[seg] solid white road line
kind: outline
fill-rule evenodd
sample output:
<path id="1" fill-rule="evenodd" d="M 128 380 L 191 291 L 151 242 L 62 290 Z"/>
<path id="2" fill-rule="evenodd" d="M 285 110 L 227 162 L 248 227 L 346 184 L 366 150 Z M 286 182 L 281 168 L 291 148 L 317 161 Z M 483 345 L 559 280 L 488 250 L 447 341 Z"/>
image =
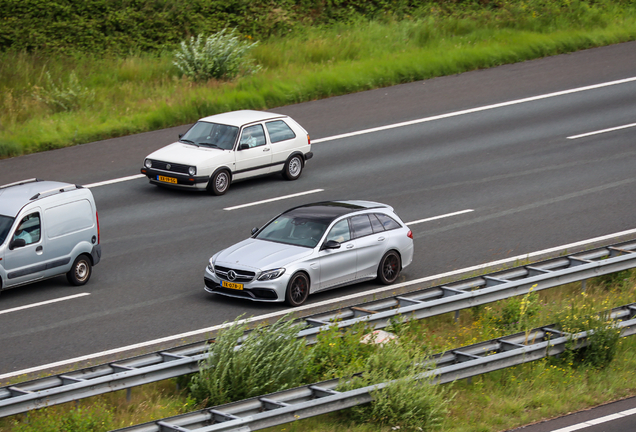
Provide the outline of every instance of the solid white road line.
<path id="1" fill-rule="evenodd" d="M 565 251 L 571 248 L 627 235 L 636 234 L 636 228 L 620 232 L 560 246 L 478 265 L 441 274 L 426 277 L 359 293 L 293 308 L 288 308 L 281 311 L 240 320 L 239 323 L 245 323 L 282 317 L 288 314 L 322 306 L 336 304 L 346 300 L 372 296 L 386 291 L 390 291 L 399 288 L 468 272 L 475 272 L 489 267 L 523 260 L 548 253 Z M 70 359 L 0 375 L 0 379 L 3 379 L 30 373 L 48 370 L 57 367 L 93 359 L 166 342 L 182 339 L 218 330 L 233 324 L 231 322 L 210 327 L 131 345 Z"/>
<path id="2" fill-rule="evenodd" d="M 18 311 L 31 308 L 50 304 L 82 297 L 90 295 L 90 293 L 82 293 L 74 295 L 60 298 L 22 306 L 10 309 L 0 311 L 0 315 L 4 314 Z"/>
<path id="3" fill-rule="evenodd" d="M 636 77 L 629 78 L 588 86 L 531 97 L 490 105 L 469 109 L 404 122 L 342 134 L 334 136 L 312 140 L 312 144 L 370 133 L 427 122 L 459 116 L 524 103 L 560 96 L 601 88 L 636 81 Z"/>
<path id="4" fill-rule="evenodd" d="M 324 189 L 316 189 L 308 191 L 292 194 L 264 200 L 254 202 L 225 208 L 223 209 L 228 211 L 243 208 L 262 204 L 286 199 L 301 196 L 315 193 L 324 191 Z"/>
<path id="5" fill-rule="evenodd" d="M 567 139 L 574 139 L 595 135 L 605 133 L 632 127 L 636 127 L 636 123 L 631 123 L 633 124 L 629 124 L 621 126 L 605 129 L 577 135 L 567 137 Z"/>
<path id="6" fill-rule="evenodd" d="M 633 415 L 636 415 L 636 408 L 631 409 L 594 419 L 589 420 L 578 424 L 554 430 L 551 432 L 570 432 L 583 429 L 614 420 Z"/>
<path id="7" fill-rule="evenodd" d="M 147 177 L 143 174 L 136 174 L 138 175 L 134 175 L 115 179 L 111 180 L 84 185 L 84 187 L 89 188 L 95 187 L 112 184 L 140 178 Z"/>
<path id="8" fill-rule="evenodd" d="M 408 226 L 431 221 L 444 218 L 467 213 L 475 211 L 472 209 L 468 209 L 466 210 L 460 211 L 442 215 L 437 216 L 405 223 Z"/>

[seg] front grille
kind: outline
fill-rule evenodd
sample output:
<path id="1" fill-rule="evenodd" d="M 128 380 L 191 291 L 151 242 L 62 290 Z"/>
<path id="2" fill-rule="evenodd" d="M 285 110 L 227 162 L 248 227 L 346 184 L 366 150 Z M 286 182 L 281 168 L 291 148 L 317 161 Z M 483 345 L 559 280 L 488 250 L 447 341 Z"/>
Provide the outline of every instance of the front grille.
<path id="1" fill-rule="evenodd" d="M 255 272 L 245 271 L 247 270 L 232 269 L 224 267 L 219 266 L 215 266 L 215 274 L 222 279 L 234 282 L 240 283 L 244 283 L 249 282 L 253 280 L 255 276 Z M 235 272 L 236 276 L 233 280 L 228 277 L 229 270 L 233 270 Z"/>
<path id="2" fill-rule="evenodd" d="M 185 165 L 167 162 L 155 160 L 151 160 L 152 164 L 152 168 L 155 169 L 173 172 L 179 173 L 188 174 L 189 165 Z M 168 164 L 170 166 L 168 169 Z"/>

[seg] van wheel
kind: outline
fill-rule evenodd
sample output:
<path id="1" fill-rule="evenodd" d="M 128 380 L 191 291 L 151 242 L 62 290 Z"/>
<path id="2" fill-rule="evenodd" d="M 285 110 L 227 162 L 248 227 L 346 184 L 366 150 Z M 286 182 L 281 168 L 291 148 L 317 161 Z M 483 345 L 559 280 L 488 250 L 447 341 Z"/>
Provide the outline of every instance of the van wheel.
<path id="1" fill-rule="evenodd" d="M 69 283 L 76 286 L 80 286 L 86 284 L 90 278 L 92 271 L 92 267 L 90 258 L 86 255 L 81 255 L 76 258 L 70 271 L 66 275 Z"/>

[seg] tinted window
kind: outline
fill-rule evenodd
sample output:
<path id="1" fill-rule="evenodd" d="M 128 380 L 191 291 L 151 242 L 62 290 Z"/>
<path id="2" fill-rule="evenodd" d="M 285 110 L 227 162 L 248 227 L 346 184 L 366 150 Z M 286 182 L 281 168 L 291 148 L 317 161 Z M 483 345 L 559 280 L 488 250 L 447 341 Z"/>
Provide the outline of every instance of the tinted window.
<path id="1" fill-rule="evenodd" d="M 354 233 L 354 237 L 356 238 L 372 234 L 373 231 L 368 215 L 364 214 L 365 215 L 360 215 L 351 217 L 351 223 Z"/>
<path id="2" fill-rule="evenodd" d="M 13 223 L 14 219 L 14 218 L 6 216 L 0 215 L 0 245 L 3 244 L 6 238 Z"/>
<path id="3" fill-rule="evenodd" d="M 40 220 L 39 213 L 32 213 L 32 214 L 25 216 L 21 221 L 19 225 L 14 234 L 13 239 L 24 239 L 27 245 L 38 242 L 40 239 Z"/>
<path id="4" fill-rule="evenodd" d="M 240 142 L 240 144 L 247 144 L 250 148 L 265 145 L 266 141 L 264 131 L 262 125 L 259 124 L 243 128 L 243 131 Z"/>
<path id="5" fill-rule="evenodd" d="M 326 238 L 326 241 L 332 240 L 336 241 L 340 243 L 350 240 L 351 238 L 348 220 L 344 219 L 336 223 L 332 228 Z"/>
<path id="6" fill-rule="evenodd" d="M 369 216 L 373 230 L 374 233 L 376 233 L 384 231 L 384 228 L 382 224 L 378 219 L 376 214 L 370 214 Z"/>
<path id="7" fill-rule="evenodd" d="M 284 122 L 284 121 L 281 120 L 277 121 L 267 122 L 266 125 L 272 143 L 295 138 L 296 136 L 292 129 Z"/>
<path id="8" fill-rule="evenodd" d="M 238 127 L 224 125 L 199 121 L 190 129 L 184 134 L 180 141 L 197 145 L 209 147 L 216 147 L 228 150 L 233 148 L 238 132 Z"/>
<path id="9" fill-rule="evenodd" d="M 392 218 L 391 217 L 384 214 L 378 213 L 380 214 L 375 214 L 381 223 L 383 227 L 387 230 L 399 228 L 402 226 Z"/>

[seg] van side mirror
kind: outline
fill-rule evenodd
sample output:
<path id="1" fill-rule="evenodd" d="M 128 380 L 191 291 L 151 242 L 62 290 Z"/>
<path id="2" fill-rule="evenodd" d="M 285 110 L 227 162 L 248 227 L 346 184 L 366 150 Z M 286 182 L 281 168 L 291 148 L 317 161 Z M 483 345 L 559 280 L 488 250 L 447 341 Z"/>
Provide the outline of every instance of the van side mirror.
<path id="1" fill-rule="evenodd" d="M 258 227 L 254 227 L 253 229 L 252 227 L 251 234 L 253 235 L 260 230 L 259 229 Z"/>
<path id="2" fill-rule="evenodd" d="M 11 241 L 9 245 L 9 249 L 12 250 L 16 248 L 18 248 L 26 246 L 26 240 L 21 238 L 19 238 Z"/>
<path id="3" fill-rule="evenodd" d="M 341 244 L 338 242 L 334 240 L 328 240 L 322 245 L 321 250 L 330 249 L 337 249 L 341 247 Z"/>

